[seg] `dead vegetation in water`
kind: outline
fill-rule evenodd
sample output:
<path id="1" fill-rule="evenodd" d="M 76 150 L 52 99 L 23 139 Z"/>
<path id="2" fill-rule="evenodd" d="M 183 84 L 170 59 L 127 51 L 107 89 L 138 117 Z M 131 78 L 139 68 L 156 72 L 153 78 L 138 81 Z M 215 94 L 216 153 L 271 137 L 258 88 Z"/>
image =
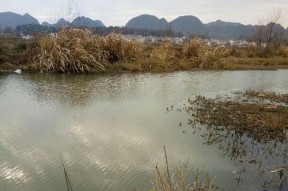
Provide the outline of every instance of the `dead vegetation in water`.
<path id="1" fill-rule="evenodd" d="M 191 115 L 195 116 L 196 122 L 201 124 L 205 124 L 210 128 L 223 128 L 226 130 L 232 130 L 239 134 L 246 134 L 259 142 L 264 141 L 287 141 L 288 117 L 288 102 L 287 104 L 288 94 L 278 94 L 270 92 L 258 91 L 250 91 L 252 90 L 244 92 L 236 92 L 236 98 L 213 99 L 209 99 L 199 95 L 194 101 L 188 100 L 192 107 L 188 107 L 187 110 Z"/>
<path id="2" fill-rule="evenodd" d="M 221 151 L 222 155 L 228 157 L 238 165 L 243 169 L 234 173 L 239 175 L 236 179 L 238 184 L 245 181 L 245 172 L 249 169 L 253 169 L 260 173 L 254 177 L 261 180 L 263 188 L 288 188 L 287 176 L 288 168 L 287 164 L 288 160 L 288 94 L 280 94 L 273 92 L 248 90 L 243 92 L 234 92 L 231 96 L 227 96 L 212 98 L 207 98 L 202 96 L 198 96 L 193 100 L 189 99 L 187 104 L 178 111 L 185 111 L 189 116 L 188 121 L 188 125 L 192 127 L 193 133 L 199 132 L 204 140 L 204 144 L 211 145 L 216 144 Z M 174 107 L 172 107 L 166 111 L 174 110 Z"/>
<path id="3" fill-rule="evenodd" d="M 199 171 L 196 172 L 192 178 L 192 180 L 188 178 L 188 162 L 184 163 L 177 168 L 173 170 L 172 171 L 170 166 L 169 166 L 167 154 L 165 146 L 164 145 L 165 161 L 165 170 L 161 171 L 157 165 L 156 168 L 157 175 L 152 182 L 151 189 L 150 187 L 149 191 L 213 191 L 217 188 L 215 184 L 214 180 L 207 176 L 203 176 Z"/>

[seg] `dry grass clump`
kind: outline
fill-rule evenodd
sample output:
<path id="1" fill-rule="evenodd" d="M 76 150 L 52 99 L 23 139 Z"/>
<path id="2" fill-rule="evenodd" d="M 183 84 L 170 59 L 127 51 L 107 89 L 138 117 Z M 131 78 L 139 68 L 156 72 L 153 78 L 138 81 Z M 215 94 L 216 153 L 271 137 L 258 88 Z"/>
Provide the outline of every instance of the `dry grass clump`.
<path id="1" fill-rule="evenodd" d="M 205 43 L 202 39 L 198 38 L 193 38 L 188 44 L 184 45 L 183 50 L 183 54 L 185 58 L 190 60 L 198 65 L 199 68 L 206 69 L 217 69 L 222 68 L 224 63 L 223 63 L 221 59 L 225 57 L 226 53 L 225 49 L 222 48 L 217 46 L 211 46 Z"/>
<path id="2" fill-rule="evenodd" d="M 164 43 L 159 46 L 155 47 L 152 51 L 150 56 L 152 60 L 163 62 L 173 62 L 178 61 L 179 55 L 175 49 L 172 45 L 171 43 Z"/>
<path id="3" fill-rule="evenodd" d="M 193 39 L 183 47 L 183 53 L 184 57 L 189 59 L 193 59 L 201 57 L 204 53 L 204 52 L 208 50 L 208 45 L 206 45 L 204 41 L 200 38 L 195 38 Z"/>
<path id="4" fill-rule="evenodd" d="M 105 41 L 100 37 L 93 35 L 90 31 L 86 30 L 74 29 L 68 28 L 64 28 L 55 36 L 45 36 L 39 38 L 39 46 L 36 52 L 38 53 L 33 59 L 34 62 L 39 64 L 40 71 L 45 72 L 56 72 L 79 73 L 88 73 L 95 72 L 100 70 L 104 70 L 107 65 L 107 53 L 103 49 L 103 44 Z"/>
<path id="5" fill-rule="evenodd" d="M 105 39 L 105 50 L 107 51 L 108 55 L 109 62 L 111 63 L 124 60 L 126 62 L 138 59 L 143 51 L 143 44 L 136 40 L 127 40 L 124 35 L 115 33 L 112 33 L 103 39 Z"/>
<path id="6" fill-rule="evenodd" d="M 179 55 L 179 51 L 170 43 L 163 43 L 158 46 L 154 47 L 150 54 L 149 53 L 148 58 L 145 58 L 141 60 L 138 60 L 145 71 L 155 71 L 160 72 L 173 71 L 178 70 L 177 67 L 180 61 L 181 55 Z"/>
<path id="7" fill-rule="evenodd" d="M 128 61 L 135 59 L 140 55 L 142 46 L 138 41 L 129 41 L 125 39 L 123 35 L 113 33 L 105 37 L 96 35 L 88 30 L 80 29 L 64 28 L 55 36 L 44 36 L 39 38 L 39 46 L 36 50 L 36 54 L 33 59 L 34 63 L 38 64 L 40 71 L 45 72 L 56 72 L 79 73 L 91 73 L 99 71 L 103 71 L 107 69 L 110 63 L 123 60 Z"/>

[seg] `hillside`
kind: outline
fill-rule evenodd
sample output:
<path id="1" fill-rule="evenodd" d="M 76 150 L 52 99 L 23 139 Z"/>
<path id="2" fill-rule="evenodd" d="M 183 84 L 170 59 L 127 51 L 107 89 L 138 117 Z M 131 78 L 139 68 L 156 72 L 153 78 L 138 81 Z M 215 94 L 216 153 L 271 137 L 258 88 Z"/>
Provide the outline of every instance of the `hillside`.
<path id="1" fill-rule="evenodd" d="M 165 18 L 160 19 L 155 16 L 151 15 L 144 14 L 137 17 L 133 18 L 127 22 L 126 27 L 129 28 L 147 29 L 158 30 L 163 29 L 167 29 L 168 27 L 168 23 Z"/>
<path id="2" fill-rule="evenodd" d="M 30 24 L 39 24 L 38 20 L 30 15 L 26 13 L 27 14 L 22 15 L 11 12 L 3 12 L 1 13 L 0 14 L 0 24 L 2 28 L 8 27 L 12 27 L 14 30 L 17 26 L 21 25 Z"/>
<path id="3" fill-rule="evenodd" d="M 207 35 L 207 29 L 206 27 L 197 17 L 193 16 L 181 16 L 170 22 L 173 32 L 174 31 L 180 32 L 184 35 Z"/>

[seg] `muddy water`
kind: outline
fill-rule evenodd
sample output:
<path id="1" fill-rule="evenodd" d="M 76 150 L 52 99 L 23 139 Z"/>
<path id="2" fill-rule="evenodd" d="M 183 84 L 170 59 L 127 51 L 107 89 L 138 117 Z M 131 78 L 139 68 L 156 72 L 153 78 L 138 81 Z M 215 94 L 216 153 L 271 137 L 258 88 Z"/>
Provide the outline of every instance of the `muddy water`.
<path id="1" fill-rule="evenodd" d="M 155 173 L 155 165 L 164 166 L 163 144 L 166 146 L 171 167 L 177 166 L 181 162 L 189 161 L 189 166 L 193 169 L 198 169 L 215 177 L 219 187 L 229 190 L 261 190 L 263 185 L 262 179 L 255 176 L 258 172 L 254 169 L 246 169 L 245 178 L 239 182 L 237 173 L 244 168 L 236 164 L 229 157 L 223 156 L 216 145 L 207 146 L 203 144 L 203 139 L 200 135 L 194 134 L 190 127 L 186 125 L 187 115 L 183 112 L 172 112 L 166 113 L 166 108 L 172 104 L 176 107 L 186 102 L 197 95 L 204 95 L 210 97 L 228 94 L 234 90 L 259 89 L 288 93 L 288 70 L 278 70 L 276 71 L 255 71 L 183 72 L 168 74 L 130 74 L 108 75 L 88 75 L 28 74 L 18 75 L 11 73 L 0 73 L 0 190 L 27 191 L 37 191 L 66 190 L 66 185 L 61 160 L 62 158 L 74 190 L 88 191 L 93 190 L 116 190 L 125 191 L 137 188 L 148 188 L 151 180 Z M 179 122 L 183 123 L 179 128 Z"/>

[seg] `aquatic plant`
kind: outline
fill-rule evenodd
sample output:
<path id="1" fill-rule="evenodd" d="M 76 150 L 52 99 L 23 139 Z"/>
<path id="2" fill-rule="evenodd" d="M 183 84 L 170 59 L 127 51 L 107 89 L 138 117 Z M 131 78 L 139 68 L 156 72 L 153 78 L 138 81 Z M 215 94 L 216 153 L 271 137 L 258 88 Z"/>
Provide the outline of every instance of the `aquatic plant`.
<path id="1" fill-rule="evenodd" d="M 288 187 L 287 176 L 288 168 L 287 164 L 288 154 L 288 94 L 280 94 L 273 92 L 258 91 L 252 90 L 248 90 L 243 92 L 234 92 L 229 96 L 218 96 L 215 98 L 207 98 L 203 96 L 197 96 L 194 100 L 189 99 L 188 104 L 179 110 L 189 113 L 188 125 L 192 125 L 193 133 L 200 132 L 205 141 L 203 142 L 208 145 L 217 144 L 223 155 L 228 157 L 236 163 L 245 168 L 240 172 L 234 172 L 240 175 L 237 180 L 238 184 L 241 182 L 241 174 L 245 173 L 246 167 L 260 172 L 257 178 L 261 177 L 264 188 L 272 188 L 279 187 L 284 188 Z M 167 111 L 173 110 L 172 105 Z"/>
<path id="2" fill-rule="evenodd" d="M 212 179 L 208 176 L 204 176 L 197 170 L 193 177 L 189 181 L 188 176 L 188 162 L 184 163 L 177 168 L 173 170 L 171 170 L 171 169 L 168 162 L 168 158 L 165 146 L 164 145 L 165 163 L 165 168 L 164 172 L 161 171 L 157 165 L 156 168 L 157 174 L 155 178 L 152 182 L 151 189 L 150 187 L 149 191 L 212 191 L 216 189 L 216 185 L 214 183 L 214 179 Z"/>

